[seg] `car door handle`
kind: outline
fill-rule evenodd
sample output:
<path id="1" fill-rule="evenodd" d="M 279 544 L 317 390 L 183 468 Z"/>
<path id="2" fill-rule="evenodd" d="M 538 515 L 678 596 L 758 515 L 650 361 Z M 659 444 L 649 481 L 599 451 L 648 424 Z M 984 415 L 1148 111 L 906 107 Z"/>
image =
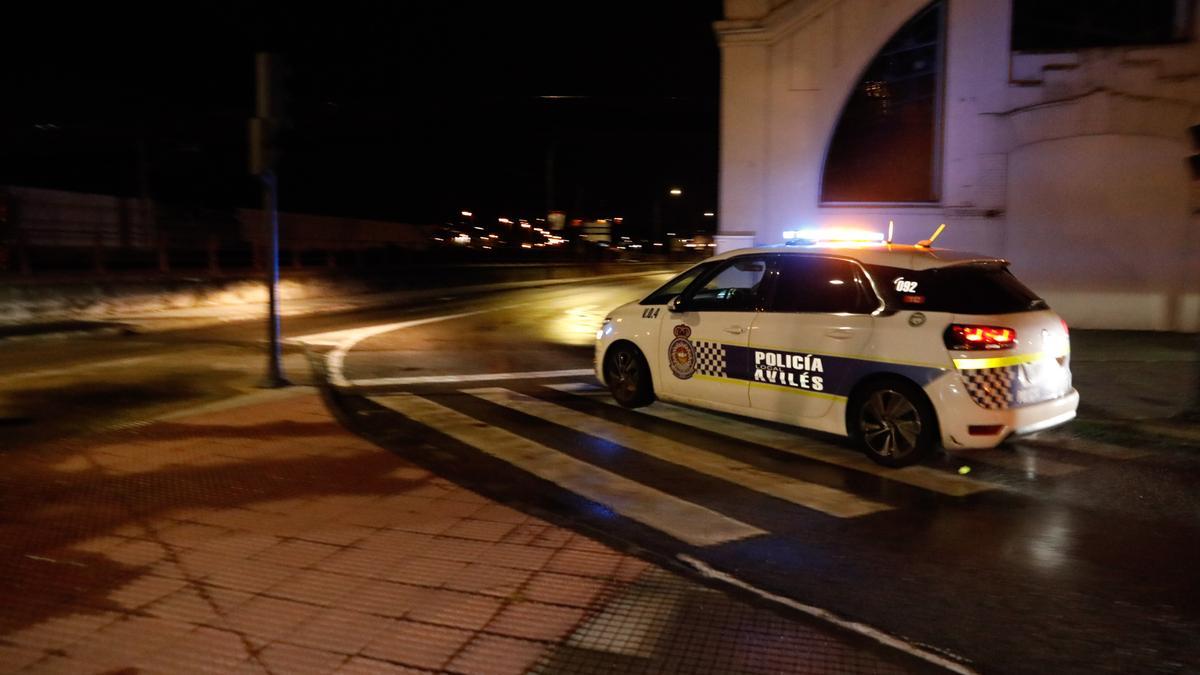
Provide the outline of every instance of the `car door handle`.
<path id="1" fill-rule="evenodd" d="M 724 328 L 725 331 L 732 334 L 741 334 L 744 329 L 740 326 L 732 325 L 734 326 L 728 326 Z"/>
<path id="2" fill-rule="evenodd" d="M 850 329 L 840 328 L 831 330 L 826 333 L 826 336 L 836 339 L 842 340 L 852 337 L 854 333 L 854 331 Z"/>

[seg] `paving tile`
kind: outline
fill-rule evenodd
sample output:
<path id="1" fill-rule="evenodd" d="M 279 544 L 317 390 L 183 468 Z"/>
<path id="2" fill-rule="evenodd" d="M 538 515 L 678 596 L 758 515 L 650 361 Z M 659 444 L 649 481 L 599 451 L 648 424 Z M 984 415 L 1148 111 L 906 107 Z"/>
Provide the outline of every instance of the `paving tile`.
<path id="1" fill-rule="evenodd" d="M 429 675 L 430 670 L 414 668 L 395 664 L 380 660 L 361 657 L 353 657 L 336 671 L 336 675 Z"/>
<path id="2" fill-rule="evenodd" d="M 344 654 L 323 650 L 316 646 L 308 647 L 283 643 L 274 643 L 257 653 L 257 661 L 264 665 L 269 672 L 290 675 L 322 675 L 334 672 L 349 658 Z"/>
<path id="3" fill-rule="evenodd" d="M 309 604 L 275 598 L 259 596 L 251 599 L 224 617 L 226 626 L 243 634 L 259 644 L 272 642 L 292 633 L 296 628 L 319 612 L 320 608 Z"/>
<path id="4" fill-rule="evenodd" d="M 605 577 L 612 577 L 623 558 L 619 555 L 567 548 L 557 551 L 544 568 L 548 571 L 582 576 Z"/>
<path id="5" fill-rule="evenodd" d="M 534 602 L 519 602 L 506 605 L 486 628 L 486 632 L 527 639 L 552 641 L 561 639 L 572 631 L 585 616 L 585 611 L 581 609 L 543 604 Z"/>
<path id="6" fill-rule="evenodd" d="M 237 669 L 251 657 L 240 636 L 233 632 L 204 627 L 199 627 L 173 644 L 138 660 L 133 664 L 134 672 L 145 671 L 153 673 L 202 673 L 225 674 Z"/>
<path id="7" fill-rule="evenodd" d="M 366 579 L 324 572 L 319 570 L 304 570 L 269 588 L 267 594 L 277 597 L 325 606 L 332 606 L 337 604 L 344 598 L 366 583 Z"/>
<path id="8" fill-rule="evenodd" d="M 222 554 L 235 559 L 247 558 L 278 543 L 281 539 L 273 535 L 244 531 L 228 531 L 227 534 L 201 542 L 194 548 L 200 551 Z"/>
<path id="9" fill-rule="evenodd" d="M 565 605 L 583 608 L 588 608 L 607 586 L 607 582 L 601 579 L 545 572 L 540 572 L 521 591 L 523 596 L 531 600 L 543 603 Z"/>
<path id="10" fill-rule="evenodd" d="M 488 542 L 462 539 L 437 537 L 433 540 L 424 555 L 425 557 L 452 561 L 471 562 L 481 561 L 489 550 L 490 546 Z"/>
<path id="11" fill-rule="evenodd" d="M 507 523 L 518 525 L 522 524 L 531 519 L 527 514 L 507 506 L 495 503 L 487 503 L 472 514 L 472 518 L 483 520 Z"/>
<path id="12" fill-rule="evenodd" d="M 339 547 L 326 544 L 297 540 L 285 540 L 250 557 L 250 559 L 269 565 L 273 564 L 299 568 L 309 567 L 339 551 Z"/>
<path id="13" fill-rule="evenodd" d="M 188 586 L 143 608 L 142 612 L 148 615 L 173 621 L 218 627 L 225 614 L 220 607 L 206 597 L 195 587 Z"/>
<path id="14" fill-rule="evenodd" d="M 426 512 L 430 514 L 446 517 L 466 518 L 470 517 L 481 509 L 488 502 L 470 501 L 463 501 L 447 498 L 434 499 L 430 504 Z"/>
<path id="15" fill-rule="evenodd" d="M 130 541 L 128 538 L 106 535 L 101 535 L 77 542 L 71 545 L 71 550 L 81 552 L 94 553 L 102 555 Z M 8 541 L 12 541 L 11 537 Z"/>
<path id="16" fill-rule="evenodd" d="M 384 578 L 387 572 L 398 565 L 408 555 L 401 550 L 385 549 L 369 549 L 351 547 L 340 550 L 314 564 L 314 568 L 328 572 L 370 578 Z"/>
<path id="17" fill-rule="evenodd" d="M 509 523 L 480 520 L 470 518 L 459 522 L 442 533 L 443 536 L 491 542 L 496 542 L 500 541 L 517 526 Z"/>
<path id="18" fill-rule="evenodd" d="M 439 534 L 460 521 L 460 517 L 440 515 L 418 514 L 409 514 L 402 517 L 396 517 L 388 526 L 394 529 L 412 532 L 435 535 Z"/>
<path id="19" fill-rule="evenodd" d="M 397 618 L 403 616 L 421 601 L 422 597 L 429 592 L 429 588 L 393 582 L 376 580 L 368 582 L 343 599 L 339 604 L 343 609 Z"/>
<path id="20" fill-rule="evenodd" d="M 218 570 L 207 576 L 205 580 L 208 584 L 256 594 L 260 593 L 274 586 L 296 573 L 295 569 L 247 560 L 242 560 Z"/>
<path id="21" fill-rule="evenodd" d="M 440 586 L 467 567 L 467 563 L 447 560 L 421 557 L 417 558 L 406 559 L 390 570 L 385 575 L 388 580 L 409 584 L 435 587 Z"/>
<path id="22" fill-rule="evenodd" d="M 128 666 L 139 657 L 165 647 L 189 634 L 195 627 L 189 624 L 152 617 L 132 616 L 108 626 L 64 650 L 67 655 L 83 663 L 90 664 L 98 670 Z"/>
<path id="23" fill-rule="evenodd" d="M 441 626 L 436 626 L 401 620 L 395 622 L 362 651 L 363 656 L 380 659 L 411 667 L 438 670 L 475 635 L 470 631 Z"/>
<path id="24" fill-rule="evenodd" d="M 448 579 L 443 585 L 447 589 L 507 598 L 517 592 L 533 573 L 528 570 L 513 568 L 492 566 L 487 564 L 473 563 Z"/>
<path id="25" fill-rule="evenodd" d="M 472 630 L 480 630 L 490 622 L 502 605 L 502 600 L 486 596 L 446 590 L 431 590 L 422 596 L 405 617 L 412 620 Z"/>
<path id="26" fill-rule="evenodd" d="M 155 572 L 167 576 L 182 576 L 186 578 L 205 578 L 221 570 L 233 567 L 245 559 L 248 554 L 242 554 L 226 551 L 198 548 L 175 550 L 165 565 L 155 566 Z M 166 569 L 176 569 L 175 573 L 164 571 Z"/>
<path id="27" fill-rule="evenodd" d="M 501 566 L 529 570 L 538 570 L 543 568 L 555 553 L 553 549 L 531 546 L 523 546 L 512 544 L 499 543 L 491 547 L 482 558 L 491 564 Z"/>
<path id="28" fill-rule="evenodd" d="M 163 598 L 188 585 L 183 580 L 146 575 L 134 579 L 113 590 L 107 597 L 115 605 L 127 610 L 137 609 Z"/>
<path id="29" fill-rule="evenodd" d="M 105 553 L 105 557 L 120 564 L 133 567 L 149 566 L 162 560 L 167 557 L 168 551 L 162 544 L 141 539 L 128 539 L 125 543 L 116 547 Z"/>
<path id="30" fill-rule="evenodd" d="M 396 551 L 405 555 L 422 555 L 430 548 L 435 535 L 395 530 L 381 530 L 374 532 L 360 541 L 357 546 L 363 549 Z"/>
<path id="31" fill-rule="evenodd" d="M 487 635 L 480 635 L 470 642 L 445 668 L 448 672 L 466 675 L 522 675 L 528 672 L 547 648 L 544 644 L 506 637 Z"/>
<path id="32" fill-rule="evenodd" d="M 86 638 L 90 638 L 95 632 L 123 618 L 119 613 L 106 611 L 78 611 L 67 615 L 54 617 L 5 635 L 4 639 L 11 644 L 23 647 L 38 649 L 60 649 Z"/>
<path id="33" fill-rule="evenodd" d="M 330 523 L 315 527 L 307 528 L 299 532 L 295 536 L 300 539 L 341 546 L 353 545 L 379 530 L 350 524 L 340 524 Z"/>
<path id="34" fill-rule="evenodd" d="M 320 611 L 295 629 L 282 637 L 280 641 L 330 652 L 335 652 L 349 655 L 356 654 L 373 639 L 389 627 L 391 619 L 374 615 L 340 609 Z"/>
<path id="35" fill-rule="evenodd" d="M 43 650 L 23 646 L 0 644 L 0 672 L 15 672 L 43 658 L 45 654 Z"/>
<path id="36" fill-rule="evenodd" d="M 71 658 L 55 655 L 45 656 L 45 657 L 21 671 L 23 675 L 57 675 L 88 672 L 89 668 L 87 664 Z"/>
<path id="37" fill-rule="evenodd" d="M 156 531 L 154 535 L 155 539 L 177 546 L 194 546 L 208 540 L 228 534 L 229 529 L 213 525 L 191 522 L 176 522 L 174 524 Z"/>

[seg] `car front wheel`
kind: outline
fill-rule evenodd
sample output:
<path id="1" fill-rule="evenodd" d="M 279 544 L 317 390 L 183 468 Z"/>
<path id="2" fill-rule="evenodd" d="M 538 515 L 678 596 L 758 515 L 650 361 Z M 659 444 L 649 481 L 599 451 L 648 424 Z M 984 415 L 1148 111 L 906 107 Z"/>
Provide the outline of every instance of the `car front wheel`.
<path id="1" fill-rule="evenodd" d="M 605 378 L 614 399 L 622 406 L 632 408 L 648 405 L 654 400 L 654 395 L 648 365 L 640 351 L 631 345 L 615 346 L 607 355 L 605 367 Z"/>
<path id="2" fill-rule="evenodd" d="M 918 388 L 903 381 L 888 381 L 874 384 L 853 398 L 847 421 L 852 439 L 874 462 L 891 467 L 901 467 L 916 464 L 931 453 L 936 443 L 936 424 L 932 408 Z"/>

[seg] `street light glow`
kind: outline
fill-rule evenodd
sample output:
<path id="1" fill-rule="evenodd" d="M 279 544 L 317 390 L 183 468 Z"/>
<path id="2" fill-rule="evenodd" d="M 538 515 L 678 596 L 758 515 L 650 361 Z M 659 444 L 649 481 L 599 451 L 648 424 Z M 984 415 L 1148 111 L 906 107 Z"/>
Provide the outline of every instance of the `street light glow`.
<path id="1" fill-rule="evenodd" d="M 473 217 L 473 213 L 465 210 L 460 212 L 462 216 L 467 217 Z"/>
<path id="2" fill-rule="evenodd" d="M 706 212 L 702 214 L 705 217 L 714 217 L 716 213 L 712 212 Z"/>
<path id="3" fill-rule="evenodd" d="M 669 189 L 669 194 L 673 196 L 680 196 L 683 194 L 683 190 L 677 187 Z"/>

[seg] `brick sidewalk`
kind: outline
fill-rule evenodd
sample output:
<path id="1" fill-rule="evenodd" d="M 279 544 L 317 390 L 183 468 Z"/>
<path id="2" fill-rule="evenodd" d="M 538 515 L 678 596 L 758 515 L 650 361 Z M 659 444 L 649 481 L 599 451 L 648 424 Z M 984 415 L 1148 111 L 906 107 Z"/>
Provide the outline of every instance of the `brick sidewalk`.
<path id="1" fill-rule="evenodd" d="M 0 454 L 0 671 L 51 673 L 467 673 L 784 672 L 904 672 L 868 648 L 738 600 L 458 487 L 342 430 L 315 395 L 305 395 L 216 411 L 87 439 Z"/>

